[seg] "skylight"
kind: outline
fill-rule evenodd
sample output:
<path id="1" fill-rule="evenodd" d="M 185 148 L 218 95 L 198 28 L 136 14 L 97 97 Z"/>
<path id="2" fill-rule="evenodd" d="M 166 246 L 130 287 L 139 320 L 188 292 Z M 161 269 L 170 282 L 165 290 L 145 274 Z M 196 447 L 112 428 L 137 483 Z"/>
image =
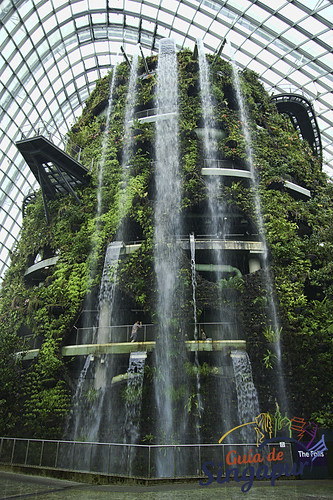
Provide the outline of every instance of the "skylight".
<path id="1" fill-rule="evenodd" d="M 189 47 L 193 49 L 197 37 L 203 39 L 208 54 L 216 51 L 225 35 L 232 45 L 240 69 L 249 68 L 259 73 L 267 90 L 273 93 L 288 91 L 303 92 L 311 98 L 318 117 L 322 138 L 325 159 L 330 163 L 325 169 L 333 176 L 333 145 L 331 92 L 333 59 L 331 51 L 333 6 L 329 0 L 263 0 L 256 2 L 248 0 L 148 0 L 2 0 L 0 7 L 0 19 L 3 23 L 0 33 L 0 113 L 1 169 L 4 174 L 10 164 L 11 177 L 3 175 L 0 184 L 2 207 L 0 214 L 0 225 L 8 232 L 13 230 L 11 221 L 15 221 L 16 234 L 21 220 L 20 209 L 23 198 L 36 184 L 14 146 L 15 141 L 20 138 L 21 130 L 43 119 L 64 134 L 82 111 L 82 106 L 98 79 L 110 69 L 110 61 L 114 62 L 122 44 L 131 56 L 139 39 L 145 56 L 157 52 L 159 39 L 166 36 L 174 37 L 179 48 Z M 16 239 L 5 237 L 0 248 L 0 275 L 8 265 L 10 251 Z M 230 59 L 226 49 L 221 56 Z"/>

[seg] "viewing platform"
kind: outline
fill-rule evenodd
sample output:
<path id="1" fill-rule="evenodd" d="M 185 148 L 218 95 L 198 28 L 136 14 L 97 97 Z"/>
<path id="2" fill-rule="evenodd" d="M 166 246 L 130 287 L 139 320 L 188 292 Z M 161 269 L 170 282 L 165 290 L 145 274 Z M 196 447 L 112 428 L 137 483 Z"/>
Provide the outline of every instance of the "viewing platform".
<path id="1" fill-rule="evenodd" d="M 220 167 L 203 167 L 201 171 L 202 175 L 205 176 L 215 176 L 232 177 L 250 179 L 252 178 L 251 172 L 250 172 L 246 170 L 230 168 Z"/>
<path id="2" fill-rule="evenodd" d="M 77 202 L 82 203 L 74 190 L 83 185 L 87 185 L 89 181 L 88 171 L 79 161 L 79 153 L 76 157 L 69 153 L 72 149 L 69 147 L 65 150 L 53 143 L 49 138 L 44 135 L 47 131 L 43 128 L 32 132 L 31 136 L 27 137 L 23 134 L 21 140 L 17 141 L 16 146 L 20 152 L 40 186 L 42 193 L 45 216 L 48 224 L 50 220 L 47 204 L 47 200 L 52 200 L 59 194 L 73 195 Z"/>
<path id="3" fill-rule="evenodd" d="M 134 114 L 134 118 L 138 120 L 141 123 L 153 123 L 157 121 L 158 120 L 167 120 L 176 116 L 176 112 L 172 112 L 160 114 L 158 114 L 158 109 L 156 108 L 150 108 L 150 109 L 139 111 Z"/>
<path id="4" fill-rule="evenodd" d="M 204 160 L 204 165 L 211 165 L 209 166 L 204 166 L 201 170 L 202 176 L 216 176 L 238 178 L 252 180 L 252 175 L 250 171 L 243 169 L 235 168 L 235 163 L 223 160 Z M 311 194 L 309 190 L 295 183 L 281 178 L 281 182 L 277 183 L 282 187 L 289 191 L 293 194 L 300 195 L 307 198 L 311 198 Z"/>
<path id="5" fill-rule="evenodd" d="M 276 94 L 272 97 L 272 101 L 276 104 L 279 113 L 284 114 L 288 114 L 296 130 L 299 131 L 303 138 L 308 141 L 315 155 L 322 161 L 322 146 L 320 132 L 315 113 L 310 101 L 302 95 L 291 93 Z"/>
<path id="6" fill-rule="evenodd" d="M 132 352 L 142 351 L 149 352 L 153 351 L 156 345 L 156 341 L 148 341 L 146 342 L 127 342 L 117 343 L 95 344 L 72 345 L 63 347 L 61 351 L 63 357 L 84 356 L 91 355 L 98 356 L 108 354 L 128 354 Z M 221 351 L 229 348 L 236 349 L 246 349 L 246 340 L 211 340 L 209 339 L 204 341 L 198 340 L 185 341 L 185 344 L 188 351 L 195 352 L 206 351 L 204 352 Z M 35 349 L 24 352 L 26 353 L 18 352 L 17 355 L 23 354 L 23 360 L 31 360 L 37 357 L 39 353 L 39 349 Z"/>
<path id="7" fill-rule="evenodd" d="M 251 253 L 264 253 L 265 249 L 263 243 L 259 241 L 245 240 L 223 240 L 213 239 L 207 238 L 209 239 L 195 239 L 195 246 L 196 250 L 227 250 L 244 251 L 248 251 Z M 181 240 L 181 248 L 184 250 L 190 250 L 190 244 L 189 240 Z"/>
<path id="8" fill-rule="evenodd" d="M 24 276 L 34 281 L 41 281 L 43 278 L 42 274 L 44 270 L 46 270 L 50 267 L 55 265 L 57 263 L 59 256 L 55 256 L 47 259 L 44 259 L 32 265 L 27 268 L 24 274 Z"/>

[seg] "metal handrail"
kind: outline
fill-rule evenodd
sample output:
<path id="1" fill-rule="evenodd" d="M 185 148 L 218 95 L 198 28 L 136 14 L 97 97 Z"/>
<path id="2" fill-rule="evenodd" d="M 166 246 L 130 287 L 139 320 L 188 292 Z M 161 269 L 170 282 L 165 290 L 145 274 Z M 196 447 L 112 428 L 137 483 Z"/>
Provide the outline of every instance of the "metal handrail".
<path id="1" fill-rule="evenodd" d="M 69 137 L 60 133 L 56 128 L 51 125 L 46 123 L 42 119 L 31 126 L 26 126 L 21 129 L 21 140 L 22 140 L 36 136 L 42 136 L 53 142 L 56 146 L 63 150 L 70 156 L 78 161 L 80 161 L 81 154 L 83 149 L 75 143 L 69 139 Z"/>
<path id="2" fill-rule="evenodd" d="M 148 445 L 121 443 L 114 443 L 87 441 L 53 440 L 31 438 L 7 437 L 0 437 L 0 464 L 15 465 L 30 467 L 64 470 L 83 473 L 96 473 L 144 478 L 146 479 L 160 477 L 156 473 L 153 459 L 162 453 L 164 457 L 170 455 L 174 462 L 181 462 L 182 458 L 187 459 L 190 465 L 185 472 L 179 473 L 177 467 L 173 467 L 173 473 L 165 477 L 179 478 L 203 476 L 202 466 L 205 461 L 214 459 L 218 462 L 225 458 L 225 450 L 239 450 L 239 453 L 244 454 L 244 448 L 253 449 L 257 443 L 238 443 L 228 444 L 222 443 L 192 444 L 152 444 Z M 287 442 L 284 445 L 284 457 L 289 463 L 293 463 L 293 459 L 291 443 Z M 124 460 L 111 463 L 116 448 L 129 451 L 118 456 Z M 269 451 L 280 444 L 279 438 L 276 438 L 276 442 L 267 444 L 267 450 Z M 130 470 L 129 462 L 137 466 L 136 470 Z M 263 462 L 270 466 L 265 457 Z"/>
<path id="3" fill-rule="evenodd" d="M 94 337 L 94 333 L 101 330 L 109 337 L 107 343 L 122 342 L 130 342 L 130 340 L 132 325 L 126 324 L 128 325 L 102 326 L 78 327 L 75 333 L 75 340 L 74 345 L 81 345 L 80 338 L 82 334 L 91 332 L 91 342 L 84 341 L 83 343 L 93 343 Z M 152 324 L 142 324 L 141 329 L 138 329 L 138 341 L 140 342 L 155 341 L 155 331 L 156 325 Z M 197 323 L 198 340 L 201 340 L 200 335 L 201 328 L 204 330 L 207 338 L 211 338 L 209 335 L 209 329 L 213 327 L 226 326 L 234 325 L 237 330 L 236 324 L 229 321 L 223 322 L 203 322 Z M 184 332 L 188 339 L 189 340 L 194 340 L 194 322 L 189 325 L 192 327 L 191 332 Z M 125 330 L 127 334 L 121 335 L 114 334 L 114 330 L 118 331 Z M 231 340 L 239 340 L 238 330 L 237 333 L 236 338 L 230 339 Z M 222 339 L 214 339 L 217 340 L 224 340 Z"/>

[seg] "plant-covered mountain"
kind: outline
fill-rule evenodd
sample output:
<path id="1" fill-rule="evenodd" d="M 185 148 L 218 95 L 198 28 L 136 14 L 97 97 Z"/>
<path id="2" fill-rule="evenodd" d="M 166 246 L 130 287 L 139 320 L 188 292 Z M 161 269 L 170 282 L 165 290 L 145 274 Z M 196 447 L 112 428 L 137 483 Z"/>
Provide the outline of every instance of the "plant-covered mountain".
<path id="1" fill-rule="evenodd" d="M 68 195 L 47 201 L 51 222 L 45 220 L 41 193 L 28 205 L 20 239 L 1 287 L 0 320 L 0 435 L 57 438 L 62 437 L 75 386 L 73 375 L 75 360 L 62 356 L 62 346 L 72 343 L 86 297 L 97 297 L 107 244 L 114 240 L 121 224 L 126 228 L 126 242 L 140 242 L 138 249 L 119 262 L 117 284 L 124 309 L 136 310 L 145 323 L 154 323 L 156 316 L 156 282 L 154 274 L 154 211 L 156 192 L 154 176 L 154 123 L 134 118 L 131 131 L 132 153 L 125 183 L 123 177 L 123 153 L 129 138 L 124 135 L 124 122 L 129 73 L 128 64 L 122 63 L 116 69 L 111 118 L 106 132 L 107 111 L 112 72 L 98 82 L 80 117 L 69 133 L 70 139 L 82 148 L 81 163 L 90 170 L 90 184 L 77 190 L 81 204 Z M 275 335 L 279 334 L 282 347 L 282 357 L 291 414 L 319 423 L 323 427 L 331 425 L 332 337 L 333 328 L 332 265 L 333 231 L 332 186 L 321 170 L 321 161 L 294 127 L 289 117 L 280 113 L 254 73 L 245 70 L 240 76 L 242 91 L 248 107 L 255 167 L 257 173 L 263 218 L 281 327 L 280 332 L 273 332 L 266 320 L 267 293 L 261 269 L 251 273 L 247 262 L 230 263 L 242 271 L 236 275 L 225 275 L 219 283 L 214 283 L 205 272 L 197 273 L 196 305 L 199 322 L 207 323 L 208 311 L 217 310 L 221 299 L 217 287 L 224 286 L 223 300 L 237 308 L 252 364 L 253 375 L 262 411 L 275 412 L 274 378 L 276 359 L 272 345 Z M 198 62 L 190 50 L 177 53 L 179 86 L 179 137 L 182 190 L 181 214 L 187 235 L 200 219 L 207 204 L 207 187 L 201 171 L 205 161 L 201 135 L 202 123 Z M 231 66 L 224 60 L 209 56 L 216 128 L 219 159 L 232 161 L 237 170 L 243 168 L 247 160 L 241 117 L 234 91 Z M 202 355 L 197 366 L 190 354 L 182 353 L 188 384 L 186 391 L 174 387 L 174 398 L 186 397 L 186 409 L 193 419 L 198 411 L 195 376 L 200 373 L 203 405 L 210 408 L 217 395 L 215 381 L 218 371 L 211 356 Z M 231 175 L 221 186 L 219 195 L 227 212 L 244 225 L 246 232 L 254 234 L 257 221 L 253 203 L 253 185 Z M 135 107 L 136 112 L 155 108 L 157 55 L 146 59 L 151 73 L 144 74 L 145 66 L 140 60 Z M 189 324 L 193 318 L 193 305 L 190 255 L 183 249 L 180 271 L 183 280 L 182 301 L 175 324 Z M 159 442 L 160 437 L 154 435 L 150 407 L 153 397 L 149 382 L 155 374 L 154 357 L 148 358 L 143 389 L 149 402 L 142 409 L 141 442 Z M 35 261 L 56 257 L 54 265 L 46 266 L 41 277 L 35 282 L 24 273 Z M 200 425 L 206 441 L 216 441 L 215 417 L 207 414 Z M 285 180 L 311 191 L 311 197 L 302 196 L 287 188 Z M 32 345 L 40 351 L 30 362 L 18 353 L 31 349 Z M 126 401 L 131 395 L 123 391 L 121 397 Z"/>

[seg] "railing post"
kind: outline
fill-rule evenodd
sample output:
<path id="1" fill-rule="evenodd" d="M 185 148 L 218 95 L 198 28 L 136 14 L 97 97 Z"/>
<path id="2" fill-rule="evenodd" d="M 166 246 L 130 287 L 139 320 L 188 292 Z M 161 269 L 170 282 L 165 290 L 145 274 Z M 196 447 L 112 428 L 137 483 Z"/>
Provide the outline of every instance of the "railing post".
<path id="1" fill-rule="evenodd" d="M 75 447 L 75 442 L 73 442 L 73 446 L 72 461 L 72 470 L 74 470 L 74 463 Z"/>
<path id="2" fill-rule="evenodd" d="M 110 474 L 110 464 L 111 450 L 111 446 L 109 443 L 109 447 L 108 460 L 108 474 Z"/>
<path id="3" fill-rule="evenodd" d="M 40 457 L 39 465 L 40 467 L 42 463 L 42 459 L 44 447 L 44 439 L 42 442 Z"/>
<path id="4" fill-rule="evenodd" d="M 27 463 L 29 448 L 29 444 L 30 440 L 28 438 L 27 443 L 26 452 L 25 456 L 25 460 L 24 465 L 28 464 Z"/>
<path id="5" fill-rule="evenodd" d="M 148 477 L 150 480 L 151 474 L 151 445 L 148 445 Z"/>
<path id="6" fill-rule="evenodd" d="M 198 450 L 198 459 L 199 463 L 198 464 L 198 473 L 200 476 L 201 470 L 201 448 L 199 443 Z"/>
<path id="7" fill-rule="evenodd" d="M 91 468 L 92 456 L 93 444 L 91 444 L 90 454 L 89 459 L 89 472 L 91 472 Z"/>
<path id="8" fill-rule="evenodd" d="M 14 454 L 16 440 L 14 437 L 13 444 L 13 445 L 11 457 L 11 462 L 9 463 L 13 464 Z"/>
<path id="9" fill-rule="evenodd" d="M 59 449 L 59 442 L 58 440 L 57 445 L 56 452 L 55 463 L 54 467 L 57 468 L 58 457 Z"/>

